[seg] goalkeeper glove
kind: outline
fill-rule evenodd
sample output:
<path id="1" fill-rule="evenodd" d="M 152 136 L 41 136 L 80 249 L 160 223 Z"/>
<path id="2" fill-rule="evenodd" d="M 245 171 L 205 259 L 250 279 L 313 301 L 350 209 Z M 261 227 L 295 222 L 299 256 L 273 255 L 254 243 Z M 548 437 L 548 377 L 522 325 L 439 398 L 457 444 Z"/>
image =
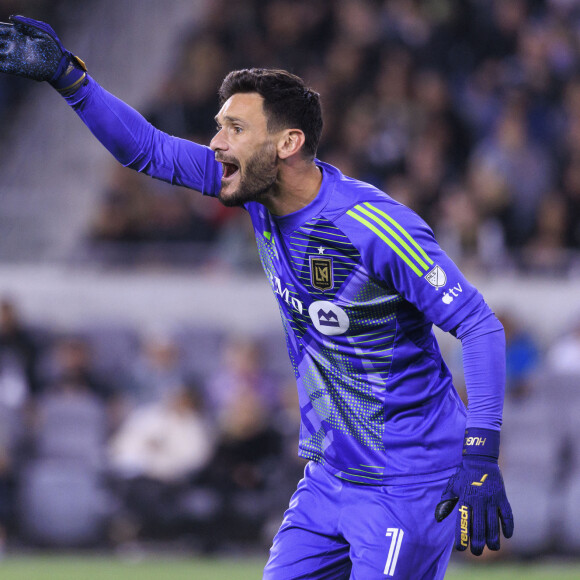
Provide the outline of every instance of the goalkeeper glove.
<path id="1" fill-rule="evenodd" d="M 47 81 L 58 90 L 67 94 L 72 94 L 82 83 L 86 77 L 86 67 L 83 61 L 64 48 L 52 27 L 45 23 L 21 16 L 10 16 L 10 23 L 0 23 L 0 72 L 16 75 L 39 81 Z"/>
<path id="2" fill-rule="evenodd" d="M 511 507 L 507 499 L 503 479 L 498 465 L 500 432 L 488 429 L 471 428 L 466 431 L 462 463 L 450 480 L 435 511 L 435 518 L 439 522 L 448 516 L 459 501 L 455 532 L 455 549 L 462 551 L 466 550 L 469 544 L 474 555 L 481 555 L 486 544 L 490 550 L 499 550 L 500 546 L 499 521 L 506 539 L 512 536 L 514 525 Z"/>

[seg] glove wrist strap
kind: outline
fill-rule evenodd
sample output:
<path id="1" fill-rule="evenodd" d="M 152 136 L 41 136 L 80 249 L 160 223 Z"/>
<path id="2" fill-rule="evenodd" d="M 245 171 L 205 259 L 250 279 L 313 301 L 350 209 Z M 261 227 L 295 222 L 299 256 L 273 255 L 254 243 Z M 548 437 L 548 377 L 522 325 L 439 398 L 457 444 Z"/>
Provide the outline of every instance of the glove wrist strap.
<path id="1" fill-rule="evenodd" d="M 492 429 L 478 428 L 469 428 L 465 431 L 465 435 L 463 451 L 463 457 L 467 458 L 471 456 L 475 456 L 484 457 L 492 460 L 497 461 L 499 457 L 500 432 Z"/>
<path id="2" fill-rule="evenodd" d="M 64 54 L 60 64 L 52 79 L 48 82 L 61 93 L 72 94 L 78 89 L 86 78 L 86 67 L 84 61 L 68 52 Z"/>

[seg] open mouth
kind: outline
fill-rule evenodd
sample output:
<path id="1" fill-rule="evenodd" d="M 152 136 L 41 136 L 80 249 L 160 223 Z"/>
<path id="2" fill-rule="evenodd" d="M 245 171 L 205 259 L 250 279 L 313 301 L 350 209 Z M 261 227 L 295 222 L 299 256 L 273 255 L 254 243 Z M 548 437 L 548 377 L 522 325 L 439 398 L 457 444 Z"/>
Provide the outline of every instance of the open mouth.
<path id="1" fill-rule="evenodd" d="M 227 179 L 231 178 L 232 177 L 239 171 L 239 167 L 236 165 L 232 163 L 224 162 L 222 160 L 223 171 L 222 178 Z"/>

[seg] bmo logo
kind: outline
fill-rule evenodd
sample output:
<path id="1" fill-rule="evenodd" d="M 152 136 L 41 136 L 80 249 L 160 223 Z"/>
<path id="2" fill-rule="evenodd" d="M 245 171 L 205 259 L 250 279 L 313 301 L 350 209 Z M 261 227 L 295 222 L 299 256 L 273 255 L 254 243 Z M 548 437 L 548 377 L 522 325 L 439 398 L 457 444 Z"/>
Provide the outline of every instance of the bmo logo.
<path id="1" fill-rule="evenodd" d="M 315 301 L 309 307 L 308 311 L 310 317 L 318 331 L 323 334 L 328 336 L 339 335 L 346 333 L 350 324 L 349 319 L 345 311 L 340 307 L 328 301 Z"/>

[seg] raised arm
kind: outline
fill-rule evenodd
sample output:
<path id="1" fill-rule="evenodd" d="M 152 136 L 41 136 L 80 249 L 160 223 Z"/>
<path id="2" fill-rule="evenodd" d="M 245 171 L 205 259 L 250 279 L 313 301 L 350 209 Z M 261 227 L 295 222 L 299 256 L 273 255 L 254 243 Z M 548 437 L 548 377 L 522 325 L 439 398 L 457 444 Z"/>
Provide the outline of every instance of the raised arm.
<path id="1" fill-rule="evenodd" d="M 12 16 L 9 23 L 0 23 L 0 72 L 16 75 L 38 81 L 46 81 L 59 91 L 95 136 L 114 156 L 123 165 L 170 183 L 185 186 L 209 195 L 217 195 L 222 169 L 220 164 L 215 161 L 213 152 L 207 147 L 171 136 L 156 129 L 138 112 L 105 90 L 87 74 L 87 70 L 83 61 L 65 49 L 53 29 L 45 23 L 19 16 Z"/>
<path id="2" fill-rule="evenodd" d="M 216 195 L 222 172 L 221 165 L 215 161 L 213 152 L 209 148 L 187 140 L 171 136 L 155 128 L 140 114 L 134 109 L 102 88 L 97 82 L 87 75 L 86 80 L 80 88 L 65 98 L 94 135 L 112 154 L 123 165 L 170 183 L 185 186 L 209 195 Z"/>

